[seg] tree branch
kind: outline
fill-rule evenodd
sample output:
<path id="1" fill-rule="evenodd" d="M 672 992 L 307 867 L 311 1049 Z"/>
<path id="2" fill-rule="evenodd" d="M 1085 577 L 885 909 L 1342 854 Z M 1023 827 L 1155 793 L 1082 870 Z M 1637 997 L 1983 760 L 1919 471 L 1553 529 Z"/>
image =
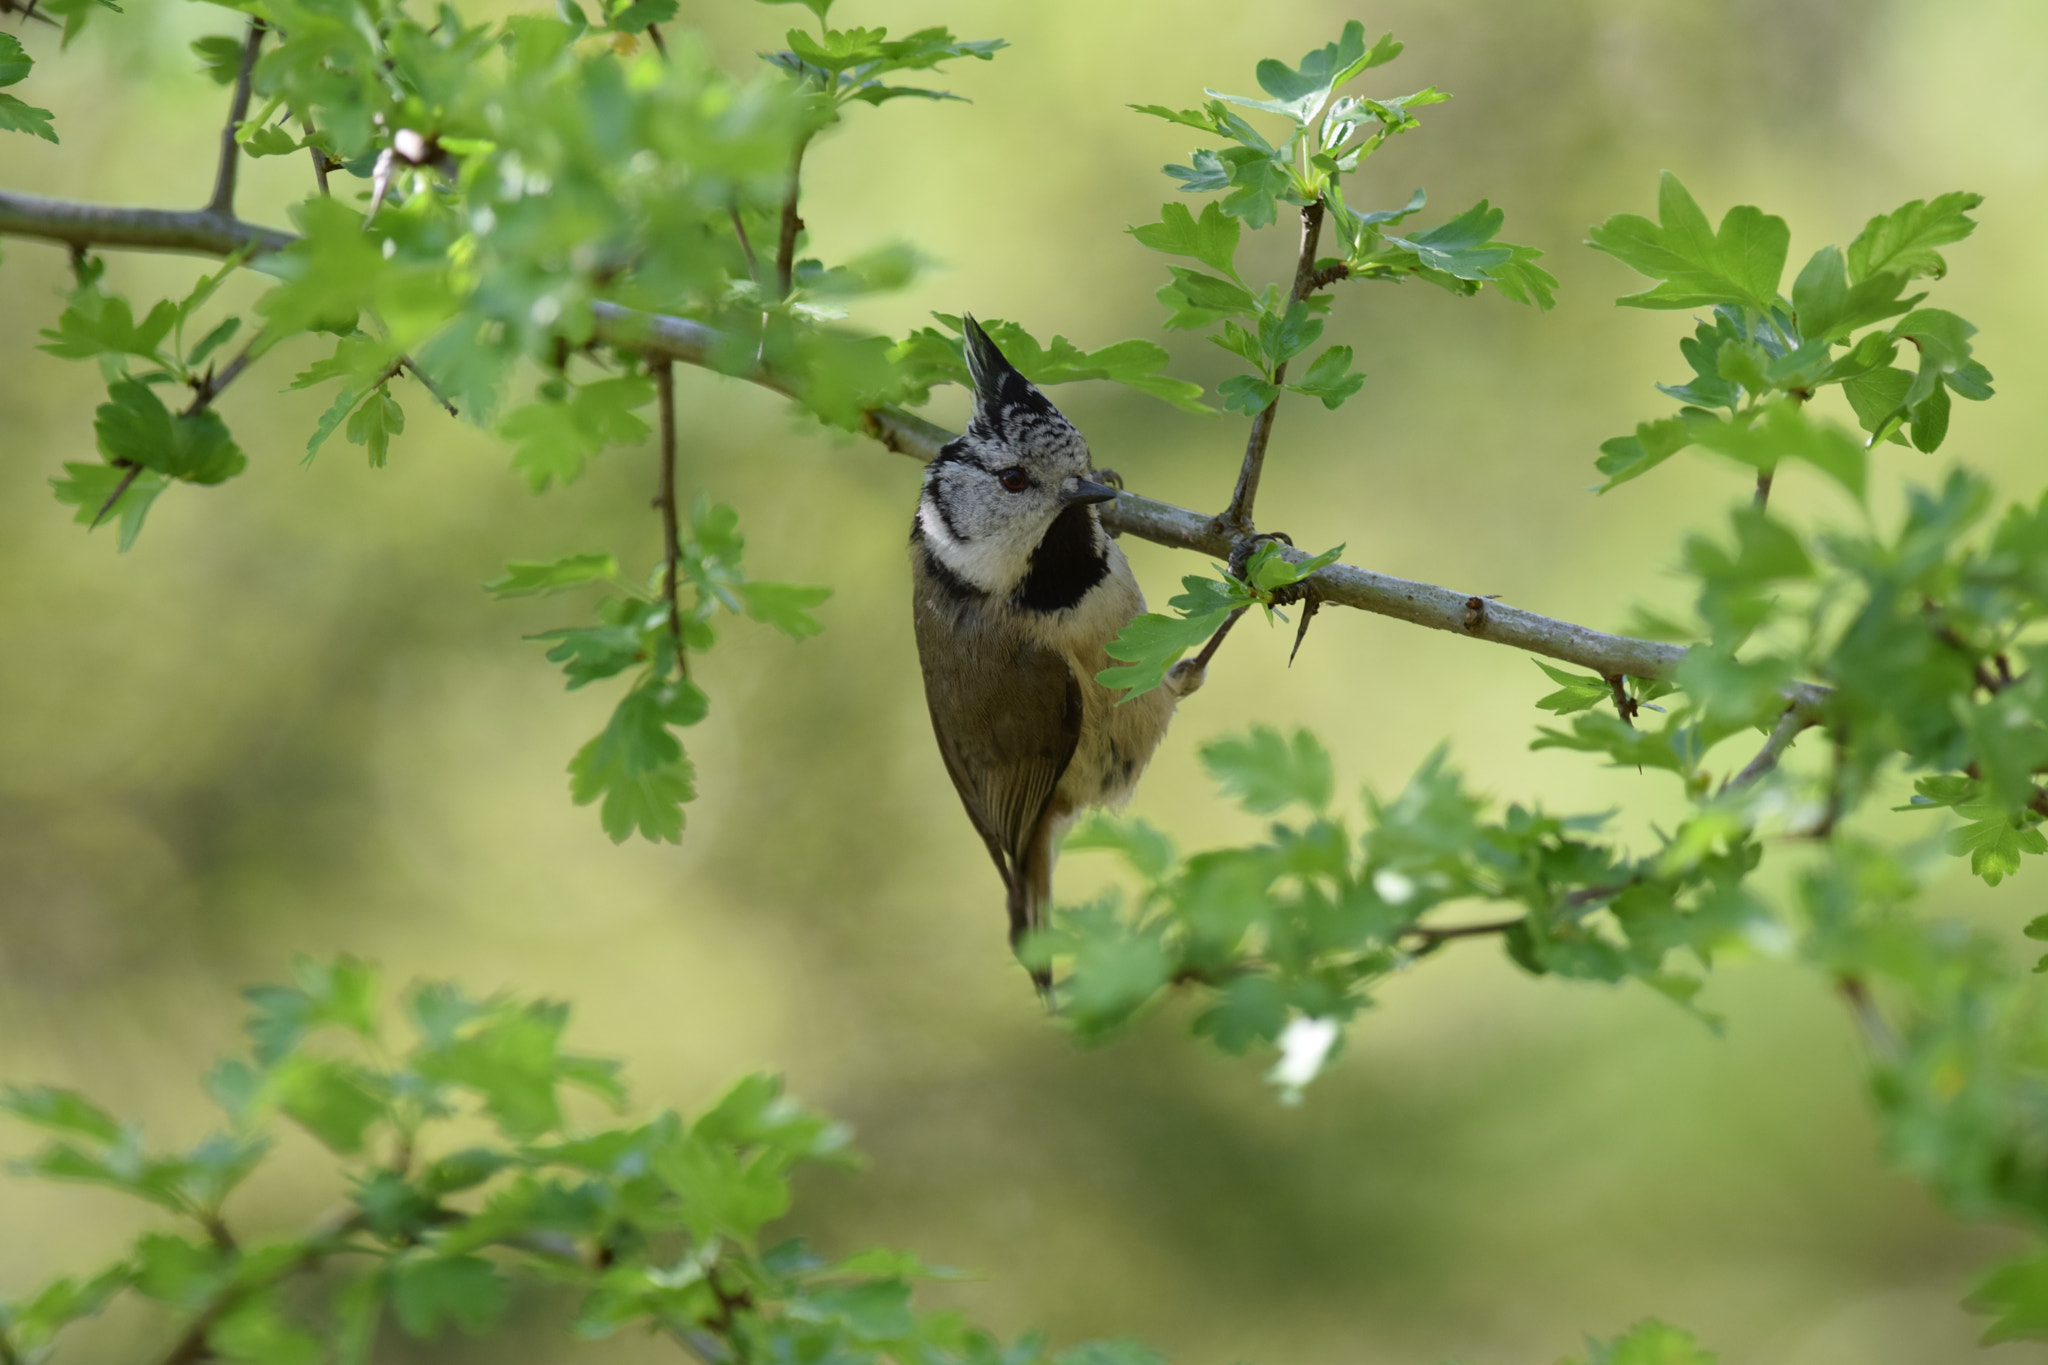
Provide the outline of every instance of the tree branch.
<path id="1" fill-rule="evenodd" d="M 1254 528 L 1253 512 L 1264 460 L 1280 398 L 1277 391 L 1272 401 L 1254 417 L 1239 477 L 1230 505 L 1218 520 L 1223 527 L 1238 534 L 1248 533 Z M 1288 300 L 1289 307 L 1304 298 L 1310 289 L 1325 207 L 1320 198 L 1301 209 L 1302 235 L 1297 269 Z M 1282 360 L 1273 371 L 1272 382 L 1277 386 L 1284 382 L 1288 363 Z"/>
<path id="2" fill-rule="evenodd" d="M 660 426 L 659 479 L 655 504 L 661 512 L 664 535 L 664 593 L 675 661 L 679 677 L 688 678 L 687 652 L 684 641 L 678 589 L 679 523 L 675 482 L 676 438 L 673 362 L 664 358 L 650 365 L 657 390 Z"/>
<path id="3" fill-rule="evenodd" d="M 238 127 L 247 116 L 252 92 L 253 69 L 267 27 L 260 17 L 250 21 L 228 116 L 223 131 L 213 191 L 206 208 L 215 215 L 232 216 L 241 148 L 236 136 Z"/>
<path id="4" fill-rule="evenodd" d="M 50 199 L 41 196 L 0 190 L 0 235 L 27 237 L 62 243 L 80 249 L 101 246 L 223 257 L 253 245 L 258 256 L 283 250 L 296 239 L 292 234 L 254 225 L 208 208 L 185 211 L 119 207 Z"/>
<path id="5" fill-rule="evenodd" d="M 1306 579 L 1325 604 L 1340 605 L 1561 660 L 1601 674 L 1667 679 L 1687 653 L 1684 646 L 1605 633 L 1452 589 L 1336 563 Z M 292 235 L 206 211 L 179 212 L 91 205 L 0 191 L 0 235 L 26 236 L 65 243 L 79 249 L 96 245 L 162 250 L 217 257 L 254 245 L 253 265 L 296 240 Z M 638 352 L 649 360 L 709 366 L 721 336 L 713 328 L 689 319 L 645 313 L 603 300 L 591 303 L 596 342 Z M 1103 508 L 1103 523 L 1114 531 L 1227 560 L 1235 539 L 1213 517 L 1125 492 Z M 865 413 L 867 433 L 890 450 L 927 463 L 955 434 L 912 414 L 883 406 Z M 794 398 L 797 389 L 789 379 L 757 364 L 735 376 Z M 1802 712 L 1815 713 L 1828 690 L 1811 684 L 1793 684 L 1786 695 Z M 1283 544 L 1279 553 L 1296 562 L 1310 557 Z"/>

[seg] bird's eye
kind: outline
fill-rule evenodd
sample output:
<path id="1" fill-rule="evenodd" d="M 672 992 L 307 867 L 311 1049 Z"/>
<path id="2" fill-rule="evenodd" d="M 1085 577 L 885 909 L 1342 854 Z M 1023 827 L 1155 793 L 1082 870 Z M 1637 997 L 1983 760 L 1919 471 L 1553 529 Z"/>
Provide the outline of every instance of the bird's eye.
<path id="1" fill-rule="evenodd" d="M 1020 467 L 1012 467 L 999 472 L 998 477 L 1003 487 L 1011 492 L 1021 492 L 1030 486 L 1031 481 L 1027 473 Z"/>

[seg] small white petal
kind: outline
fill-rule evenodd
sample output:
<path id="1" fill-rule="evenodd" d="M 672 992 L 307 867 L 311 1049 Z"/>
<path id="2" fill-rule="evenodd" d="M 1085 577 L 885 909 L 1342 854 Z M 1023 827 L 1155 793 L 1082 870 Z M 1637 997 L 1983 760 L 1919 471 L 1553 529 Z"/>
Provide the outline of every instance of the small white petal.
<path id="1" fill-rule="evenodd" d="M 1268 1073 L 1267 1080 L 1283 1089 L 1282 1100 L 1287 1103 L 1298 1103 L 1303 1088 L 1317 1077 L 1340 1033 L 1337 1021 L 1298 1015 L 1288 1023 L 1278 1040 L 1282 1055 Z"/>
<path id="2" fill-rule="evenodd" d="M 1373 888 L 1380 898 L 1390 905 L 1398 906 L 1404 904 L 1414 896 L 1416 889 L 1414 881 L 1400 872 L 1390 869 L 1381 869 L 1373 875 Z"/>

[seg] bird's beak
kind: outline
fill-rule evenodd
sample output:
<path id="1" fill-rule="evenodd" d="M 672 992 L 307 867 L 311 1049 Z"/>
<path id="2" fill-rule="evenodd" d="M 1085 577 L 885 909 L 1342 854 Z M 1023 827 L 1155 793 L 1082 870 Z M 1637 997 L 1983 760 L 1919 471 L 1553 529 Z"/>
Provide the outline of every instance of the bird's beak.
<path id="1" fill-rule="evenodd" d="M 1097 504 L 1114 501 L 1118 495 L 1114 488 L 1098 483 L 1078 478 L 1063 487 L 1060 496 L 1062 506 Z"/>

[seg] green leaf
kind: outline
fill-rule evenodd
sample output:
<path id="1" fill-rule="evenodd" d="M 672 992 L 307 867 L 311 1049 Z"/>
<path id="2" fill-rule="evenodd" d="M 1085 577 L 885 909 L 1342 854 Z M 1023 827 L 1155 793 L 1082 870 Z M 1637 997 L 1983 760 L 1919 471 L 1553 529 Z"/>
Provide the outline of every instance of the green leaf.
<path id="1" fill-rule="evenodd" d="M 75 290 L 55 329 L 45 329 L 40 334 L 47 339 L 38 349 L 68 359 L 83 359 L 111 353 L 133 355 L 162 363 L 159 347 L 178 319 L 178 306 L 167 299 L 157 303 L 140 325 L 134 321 L 129 303 L 123 296 L 101 294 L 95 282 Z"/>
<path id="2" fill-rule="evenodd" d="M 1332 91 L 1367 69 L 1393 60 L 1403 48 L 1388 33 L 1368 50 L 1362 24 L 1355 20 L 1346 23 L 1338 41 L 1310 51 L 1292 68 L 1275 59 L 1262 59 L 1255 68 L 1256 80 L 1273 99 L 1259 100 L 1207 91 L 1212 97 L 1250 108 L 1280 114 L 1306 126 L 1319 114 Z"/>
<path id="3" fill-rule="evenodd" d="M 1114 816 L 1096 809 L 1065 835 L 1062 848 L 1071 851 L 1096 849 L 1117 852 L 1142 876 L 1156 880 L 1165 876 L 1179 860 L 1172 838 L 1143 819 Z"/>
<path id="4" fill-rule="evenodd" d="M 564 400 L 542 400 L 513 410 L 499 425 L 498 435 L 516 446 L 512 465 L 536 493 L 556 482 L 566 484 L 578 478 L 590 458 L 608 445 L 637 442 L 650 435 L 650 427 L 632 410 L 652 401 L 655 392 L 651 379 L 630 374 L 574 387 Z"/>
<path id="5" fill-rule="evenodd" d="M 1327 806 L 1332 795 L 1333 773 L 1328 753 L 1308 730 L 1296 730 L 1290 740 L 1273 727 L 1257 725 L 1244 738 L 1219 738 L 1203 746 L 1199 752 L 1204 766 L 1225 792 L 1253 814 L 1268 814 L 1296 802 L 1318 812 Z"/>
<path id="6" fill-rule="evenodd" d="M 374 468 L 384 467 L 391 437 L 404 430 L 404 413 L 387 386 L 379 386 L 351 415 L 347 424 L 347 438 L 353 443 L 367 447 L 369 464 Z"/>
<path id="7" fill-rule="evenodd" d="M 1490 279 L 1492 270 L 1513 260 L 1513 250 L 1491 242 L 1504 222 L 1504 213 L 1482 199 L 1472 208 L 1448 222 L 1406 238 L 1388 237 L 1390 244 L 1413 251 L 1423 266 L 1466 280 Z"/>
<path id="8" fill-rule="evenodd" d="M 60 141 L 51 126 L 52 111 L 28 104 L 12 95 L 0 92 L 0 129 L 28 133 L 55 144 Z"/>
<path id="9" fill-rule="evenodd" d="M 1655 1320 L 1648 1320 L 1635 1326 L 1623 1336 L 1608 1342 L 1589 1341 L 1589 1356 L 1584 1365 L 1716 1365 L 1716 1356 L 1700 1348 L 1692 1334 Z M 1568 1360 L 1562 1365 L 1579 1365 Z"/>
<path id="10" fill-rule="evenodd" d="M 389 1096 L 381 1078 L 359 1067 L 331 1058 L 297 1054 L 284 1059 L 270 1074 L 265 1087 L 283 1113 L 303 1127 L 330 1150 L 345 1156 L 361 1153 L 369 1126 L 386 1116 Z"/>
<path id="11" fill-rule="evenodd" d="M 146 383 L 120 378 L 109 387 L 109 401 L 96 409 L 95 428 L 100 451 L 110 463 L 140 466 L 179 480 L 205 485 L 217 484 L 242 471 L 247 459 L 233 441 L 222 419 L 211 409 L 173 416 Z"/>
<path id="12" fill-rule="evenodd" d="M 0 1304 L 0 1329 L 18 1351 L 40 1352 L 64 1326 L 99 1313 L 114 1296 L 131 1284 L 135 1271 L 125 1260 L 108 1268 L 81 1285 L 67 1276 L 49 1283 L 31 1299 Z"/>
<path id="13" fill-rule="evenodd" d="M 1224 605 L 1192 615 L 1168 616 L 1148 612 L 1135 617 L 1105 648 L 1109 657 L 1122 662 L 1097 673 L 1097 681 L 1110 689 L 1128 689 L 1119 702 L 1127 701 L 1162 684 L 1169 670 L 1187 650 L 1198 647 L 1219 629 L 1232 608 Z M 1190 579 L 1190 585 L 1202 580 Z"/>
<path id="14" fill-rule="evenodd" d="M 2019 823 L 1995 807 L 1972 806 L 1963 808 L 1963 813 L 1980 817 L 1950 832 L 1945 841 L 1947 851 L 1956 856 L 1968 856 L 1971 872 L 1990 886 L 1996 886 L 2005 878 L 2017 873 L 2023 856 L 2048 853 L 2048 835 L 2030 823 Z"/>
<path id="15" fill-rule="evenodd" d="M 1703 212 L 1675 176 L 1665 171 L 1660 187 L 1658 224 L 1633 214 L 1617 215 L 1590 230 L 1590 244 L 1661 283 L 1650 290 L 1618 299 L 1623 306 L 1680 310 L 1726 303 L 1767 313 L 1777 301 L 1777 289 L 1789 243 L 1789 230 L 1784 221 L 1750 206 L 1736 206 L 1725 215 L 1718 232 L 1711 230 Z"/>
<path id="16" fill-rule="evenodd" d="M 1362 373 L 1352 372 L 1353 349 L 1348 344 L 1329 347 L 1313 362 L 1299 380 L 1285 385 L 1289 390 L 1319 399 L 1327 409 L 1335 409 L 1362 387 L 1365 377 Z"/>
<path id="17" fill-rule="evenodd" d="M 524 1142 L 556 1128 L 562 1120 L 555 1089 L 562 1069 L 558 1043 L 567 1020 L 567 1006 L 542 1001 L 519 1006 L 501 1004 L 463 1026 L 457 1036 L 422 1049 L 414 1063 L 422 1076 L 466 1087 L 482 1096 L 485 1110 L 508 1136 Z"/>
<path id="18" fill-rule="evenodd" d="M 789 1314 L 800 1320 L 833 1323 L 855 1340 L 865 1342 L 887 1342 L 909 1337 L 916 1329 L 916 1317 L 910 1306 L 911 1287 L 899 1280 L 888 1279 L 843 1286 L 830 1286 L 806 1291 L 790 1302 Z"/>
<path id="19" fill-rule="evenodd" d="M 1560 715 L 1590 710 L 1613 699 L 1612 687 L 1598 676 L 1569 673 L 1538 660 L 1531 659 L 1550 678 L 1561 685 L 1560 689 L 1539 699 L 1535 704 L 1541 709 Z"/>
<path id="20" fill-rule="evenodd" d="M 566 589 L 618 579 L 620 571 L 615 557 L 608 553 L 575 554 L 552 562 L 518 561 L 510 563 L 504 576 L 485 585 L 485 590 L 500 599 L 525 596 L 550 595 Z"/>
<path id="21" fill-rule="evenodd" d="M 751 619 L 771 626 L 794 639 L 801 640 L 819 633 L 824 627 L 810 612 L 832 596 L 832 588 L 749 581 L 740 585 L 739 591 Z"/>
<path id="22" fill-rule="evenodd" d="M 1345 547 L 1342 543 L 1319 554 L 1298 559 L 1291 557 L 1292 547 L 1283 547 L 1279 541 L 1269 540 L 1260 544 L 1245 565 L 1245 582 L 1255 593 L 1259 601 L 1267 602 L 1274 591 L 1298 583 L 1339 559 Z"/>
<path id="23" fill-rule="evenodd" d="M 105 1112 L 74 1091 L 49 1086 L 21 1087 L 9 1085 L 0 1095 L 0 1109 L 25 1121 L 56 1132 L 74 1134 L 107 1143 L 116 1142 L 121 1136 L 120 1126 Z"/>
<path id="24" fill-rule="evenodd" d="M 483 1336 L 504 1315 L 510 1299 L 510 1284 L 488 1260 L 470 1254 L 445 1258 L 409 1257 L 398 1260 L 390 1272 L 389 1297 L 393 1313 L 408 1334 L 419 1339 L 437 1339 L 445 1325 L 453 1324 L 470 1336 Z"/>
<path id="25" fill-rule="evenodd" d="M 758 0 L 759 3 L 774 5 L 794 3 L 800 3 L 814 14 L 822 25 L 825 21 L 834 0 Z"/>
<path id="26" fill-rule="evenodd" d="M 11 86 L 26 78 L 33 68 L 33 60 L 18 39 L 9 34 L 0 34 L 0 87 Z"/>
<path id="27" fill-rule="evenodd" d="M 1271 1043 L 1279 1037 L 1288 1020 L 1288 1009 L 1284 991 L 1276 981 L 1261 975 L 1244 975 L 1231 980 L 1221 991 L 1219 1000 L 1196 1019 L 1193 1028 L 1198 1035 L 1211 1038 L 1221 1051 L 1239 1056 L 1256 1043 Z"/>
<path id="28" fill-rule="evenodd" d="M 344 954 L 329 964 L 304 955 L 294 959 L 294 985 L 258 985 L 242 992 L 252 1009 L 245 1025 L 259 1063 L 268 1067 L 290 1053 L 314 1030 L 329 1026 L 342 1027 L 364 1039 L 375 1040 L 379 974 L 373 965 Z"/>
<path id="29" fill-rule="evenodd" d="M 614 842 L 622 842 L 636 831 L 651 841 L 679 842 L 684 822 L 681 806 L 695 798 L 694 769 L 668 727 L 693 725 L 705 715 L 708 704 L 702 692 L 686 679 L 643 683 L 623 698 L 605 729 L 579 751 L 570 764 L 572 798 L 579 806 L 603 799 L 600 823 Z"/>
<path id="30" fill-rule="evenodd" d="M 778 1157 L 764 1152 L 743 1160 L 731 1146 L 692 1133 L 655 1149 L 650 1161 L 654 1174 L 683 1201 L 682 1218 L 698 1237 L 729 1236 L 749 1244 L 761 1228 L 788 1212 L 790 1188 Z"/>
<path id="31" fill-rule="evenodd" d="M 1945 261 L 1934 248 L 1961 241 L 1973 232 L 1977 224 L 1966 215 L 1982 203 L 1982 195 L 1955 191 L 1930 201 L 1914 200 L 1887 215 L 1872 217 L 1846 253 L 1850 278 L 1859 283 L 1887 271 L 1908 280 L 1921 276 L 1942 277 L 1946 270 Z"/>
<path id="32" fill-rule="evenodd" d="M 1263 378 L 1249 375 L 1236 375 L 1225 380 L 1217 386 L 1217 394 L 1226 409 L 1240 411 L 1247 417 L 1255 416 L 1271 406 L 1281 390 Z"/>
<path id="33" fill-rule="evenodd" d="M 678 0 L 636 0 L 624 6 L 611 16 L 609 27 L 618 32 L 637 34 L 645 32 L 650 25 L 669 22 L 679 11 Z"/>
<path id="34" fill-rule="evenodd" d="M 1241 222 L 1225 213 L 1214 202 L 1204 205 L 1198 221 L 1183 203 L 1169 202 L 1161 206 L 1161 222 L 1130 228 L 1131 234 L 1144 246 L 1166 254 L 1195 258 L 1233 280 L 1239 279 L 1233 260 L 1241 232 Z"/>
<path id="35" fill-rule="evenodd" d="M 194 40 L 190 45 L 190 49 L 214 83 L 224 87 L 232 85 L 238 77 L 245 40 L 223 35 L 211 35 Z"/>
<path id="36" fill-rule="evenodd" d="M 187 366 L 195 368 L 202 364 L 212 352 L 235 336 L 241 326 L 242 318 L 238 315 L 232 315 L 224 319 L 195 343 L 186 357 Z"/>

